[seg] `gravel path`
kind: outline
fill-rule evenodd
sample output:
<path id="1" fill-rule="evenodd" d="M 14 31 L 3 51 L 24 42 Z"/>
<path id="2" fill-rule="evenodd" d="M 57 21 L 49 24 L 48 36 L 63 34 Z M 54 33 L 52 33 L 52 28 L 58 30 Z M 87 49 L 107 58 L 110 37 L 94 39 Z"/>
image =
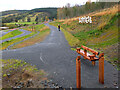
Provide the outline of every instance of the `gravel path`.
<path id="1" fill-rule="evenodd" d="M 0 40 L 0 43 L 2 43 L 6 41 L 7 41 L 20 37 L 22 37 L 31 33 L 31 31 L 24 30 L 22 29 L 18 29 L 22 32 L 24 32 L 22 34 L 9 38 L 2 40 Z"/>
<path id="2" fill-rule="evenodd" d="M 45 70 L 48 74 L 48 79 L 52 80 L 54 82 L 59 84 L 57 85 L 64 87 L 62 88 L 67 88 L 71 87 L 76 88 L 76 58 L 78 54 L 74 51 L 71 50 L 66 39 L 65 40 L 64 34 L 60 31 L 58 31 L 56 27 L 46 24 L 46 25 L 50 27 L 51 31 L 50 35 L 42 42 L 34 45 L 18 49 L 8 50 L 2 52 L 2 58 L 5 59 L 20 59 L 37 66 L 37 68 Z M 97 61 L 96 66 L 92 66 L 91 62 L 82 58 L 81 60 L 82 72 L 82 77 L 81 75 L 82 81 L 82 88 L 102 88 L 106 87 L 110 88 L 116 88 L 117 86 L 116 84 L 118 80 L 118 71 L 110 64 L 106 61 L 104 62 L 105 66 L 105 84 L 103 85 L 98 82 L 98 63 Z"/>

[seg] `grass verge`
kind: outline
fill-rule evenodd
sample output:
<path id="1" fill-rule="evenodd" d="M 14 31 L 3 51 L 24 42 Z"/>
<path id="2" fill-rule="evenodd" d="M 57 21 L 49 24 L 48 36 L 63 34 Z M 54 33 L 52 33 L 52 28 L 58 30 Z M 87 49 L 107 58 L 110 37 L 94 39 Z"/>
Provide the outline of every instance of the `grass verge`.
<path id="1" fill-rule="evenodd" d="M 38 32 L 33 32 L 28 35 L 14 39 L 10 40 L 11 41 L 6 41 L 0 44 L 0 47 L 2 47 L 0 50 L 4 50 L 5 49 L 9 46 L 20 41 L 24 40 L 24 39 L 29 37 L 32 36 Z"/>
<path id="2" fill-rule="evenodd" d="M 9 23 L 5 23 L 6 25 L 15 24 L 33 24 L 34 23 L 35 24 L 37 22 L 13 22 Z"/>
<path id="3" fill-rule="evenodd" d="M 8 33 L 3 36 L 2 35 L 2 39 L 1 37 L 0 40 L 2 40 L 16 36 L 21 34 L 24 33 L 18 30 L 13 30 L 15 31 L 12 31 Z"/>

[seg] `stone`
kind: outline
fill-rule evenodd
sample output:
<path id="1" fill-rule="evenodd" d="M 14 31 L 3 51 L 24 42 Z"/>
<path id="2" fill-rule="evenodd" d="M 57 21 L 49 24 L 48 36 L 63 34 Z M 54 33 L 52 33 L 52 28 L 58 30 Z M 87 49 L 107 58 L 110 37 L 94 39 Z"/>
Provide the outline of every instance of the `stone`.
<path id="1" fill-rule="evenodd" d="M 107 88 L 107 86 L 104 86 L 104 88 Z"/>
<path id="2" fill-rule="evenodd" d="M 20 85 L 15 88 L 22 88 L 22 86 Z"/>
<path id="3" fill-rule="evenodd" d="M 24 82 L 20 82 L 19 84 L 23 86 L 24 86 Z"/>
<path id="4" fill-rule="evenodd" d="M 59 86 L 54 87 L 57 88 L 59 88 Z"/>
<path id="5" fill-rule="evenodd" d="M 48 86 L 48 84 L 46 83 L 44 83 L 44 86 Z"/>
<path id="6" fill-rule="evenodd" d="M 61 89 L 64 87 L 60 86 L 58 87 Z"/>
<path id="7" fill-rule="evenodd" d="M 55 86 L 58 86 L 57 82 L 56 84 L 55 82 Z"/>
<path id="8" fill-rule="evenodd" d="M 10 78 L 10 74 L 7 74 L 8 78 Z"/>
<path id="9" fill-rule="evenodd" d="M 19 83 L 15 82 L 15 86 Z"/>
<path id="10" fill-rule="evenodd" d="M 117 83 L 114 83 L 114 86 L 117 86 Z"/>
<path id="11" fill-rule="evenodd" d="M 44 82 L 42 81 L 39 83 L 44 84 Z"/>

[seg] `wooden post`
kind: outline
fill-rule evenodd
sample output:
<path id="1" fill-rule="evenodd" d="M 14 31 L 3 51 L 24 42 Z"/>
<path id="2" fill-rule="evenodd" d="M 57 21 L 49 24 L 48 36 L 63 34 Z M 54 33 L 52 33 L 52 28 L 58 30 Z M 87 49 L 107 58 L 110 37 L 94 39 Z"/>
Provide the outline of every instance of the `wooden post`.
<path id="1" fill-rule="evenodd" d="M 87 50 L 85 48 L 84 53 L 86 57 L 87 55 Z"/>
<path id="2" fill-rule="evenodd" d="M 32 27 L 32 32 L 33 30 L 33 25 Z"/>
<path id="3" fill-rule="evenodd" d="M 81 48 L 77 48 L 76 52 L 79 53 Z"/>
<path id="4" fill-rule="evenodd" d="M 76 62 L 76 78 L 77 88 L 81 88 L 81 63 L 80 58 L 82 57 L 78 56 L 77 55 Z"/>
<path id="5" fill-rule="evenodd" d="M 94 60 L 95 55 L 90 55 L 90 59 L 93 60 Z M 92 65 L 95 66 L 95 61 L 92 61 Z"/>
<path id="6" fill-rule="evenodd" d="M 104 53 L 102 53 L 99 57 L 99 83 L 104 84 Z"/>

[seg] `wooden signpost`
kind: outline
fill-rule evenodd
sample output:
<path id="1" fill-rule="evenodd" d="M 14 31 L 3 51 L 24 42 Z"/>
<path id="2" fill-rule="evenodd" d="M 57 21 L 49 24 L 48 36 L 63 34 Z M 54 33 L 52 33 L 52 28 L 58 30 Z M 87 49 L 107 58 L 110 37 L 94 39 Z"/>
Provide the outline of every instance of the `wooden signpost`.
<path id="1" fill-rule="evenodd" d="M 78 56 L 77 55 L 76 62 L 76 76 L 77 88 L 81 88 L 81 63 L 80 58 L 82 57 Z"/>
<path id="2" fill-rule="evenodd" d="M 99 57 L 99 82 L 103 84 L 104 84 L 104 53 L 102 53 Z"/>

